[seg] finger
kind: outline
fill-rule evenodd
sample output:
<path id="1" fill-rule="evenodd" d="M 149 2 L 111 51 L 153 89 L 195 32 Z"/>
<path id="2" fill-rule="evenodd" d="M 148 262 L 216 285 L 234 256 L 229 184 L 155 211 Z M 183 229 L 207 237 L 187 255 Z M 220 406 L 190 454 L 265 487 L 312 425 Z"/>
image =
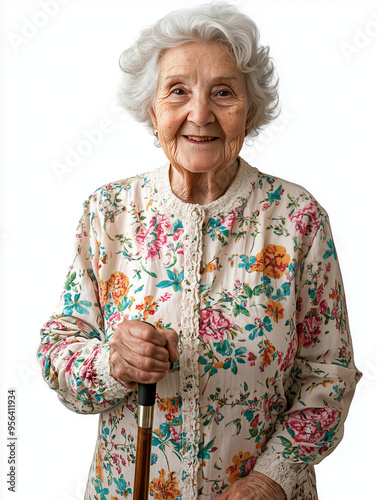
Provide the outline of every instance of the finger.
<path id="1" fill-rule="evenodd" d="M 173 362 L 174 362 L 178 361 L 179 357 L 178 346 L 178 340 L 179 342 L 178 334 L 173 330 L 160 330 L 160 331 L 164 336 L 166 340 L 166 347 L 168 351 L 169 355 L 169 359 Z"/>
<path id="2" fill-rule="evenodd" d="M 151 358 L 164 363 L 169 363 L 169 352 L 165 347 L 157 346 L 153 343 L 142 340 L 142 339 L 130 337 L 124 340 L 124 345 L 129 349 L 130 353 L 147 358 Z"/>
<path id="3" fill-rule="evenodd" d="M 137 321 L 132 321 L 123 323 L 116 331 L 110 341 L 110 346 L 115 349 L 120 349 L 121 346 L 125 346 L 130 352 L 130 354 L 135 353 L 141 356 L 143 356 L 157 359 L 163 362 L 168 362 L 169 358 L 169 354 L 165 347 L 166 343 L 165 337 L 159 332 L 155 330 L 153 326 Z"/>
<path id="4" fill-rule="evenodd" d="M 122 323 L 127 327 L 130 334 L 134 337 L 142 339 L 145 341 L 150 342 L 157 346 L 166 347 L 166 339 L 160 330 L 155 329 L 154 326 L 146 322 L 140 321 L 127 321 Z"/>
<path id="5" fill-rule="evenodd" d="M 118 351 L 121 357 L 126 360 L 129 364 L 140 370 L 149 372 L 154 371 L 159 372 L 168 370 L 170 365 L 168 352 L 165 348 L 157 347 L 149 342 L 145 342 L 141 341 L 136 343 L 127 340 L 126 342 Z M 129 341 L 130 345 L 127 345 Z"/>
<path id="6" fill-rule="evenodd" d="M 111 376 L 127 387 L 132 388 L 137 383 L 143 383 L 148 384 L 157 382 L 166 376 L 166 370 L 160 371 L 152 371 L 154 370 L 146 371 L 140 369 L 132 364 L 126 359 L 121 356 L 116 352 L 110 360 L 110 372 Z"/>
<path id="7" fill-rule="evenodd" d="M 229 488 L 227 488 L 224 493 L 220 494 L 222 495 L 216 497 L 216 500 L 228 500 L 229 498 Z"/>

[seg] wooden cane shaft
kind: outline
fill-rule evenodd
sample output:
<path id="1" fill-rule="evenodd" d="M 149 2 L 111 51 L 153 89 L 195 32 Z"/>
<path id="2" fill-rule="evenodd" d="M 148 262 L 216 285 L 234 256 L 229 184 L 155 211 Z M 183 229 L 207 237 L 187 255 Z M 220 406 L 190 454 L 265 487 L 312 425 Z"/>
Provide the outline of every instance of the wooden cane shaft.
<path id="1" fill-rule="evenodd" d="M 152 428 L 144 428 L 138 427 L 136 461 L 135 465 L 134 500 L 144 500 L 148 499 L 149 493 L 149 475 L 151 460 L 151 450 L 152 432 Z"/>

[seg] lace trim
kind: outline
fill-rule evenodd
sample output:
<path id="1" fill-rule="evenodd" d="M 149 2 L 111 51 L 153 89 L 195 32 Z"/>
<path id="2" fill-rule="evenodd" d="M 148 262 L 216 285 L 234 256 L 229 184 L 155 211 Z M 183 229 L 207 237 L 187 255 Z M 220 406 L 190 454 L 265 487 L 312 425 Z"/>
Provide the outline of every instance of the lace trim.
<path id="1" fill-rule="evenodd" d="M 199 464 L 199 445 L 200 441 L 199 418 L 199 368 L 198 364 L 199 328 L 199 290 L 201 253 L 202 245 L 202 226 L 206 212 L 199 206 L 189 205 L 184 221 L 185 233 L 184 268 L 184 278 L 182 282 L 183 293 L 181 307 L 181 314 L 180 359 L 180 386 L 182 397 L 182 435 L 186 445 L 183 449 L 180 479 L 180 487 L 182 495 L 182 499 L 187 500 L 196 498 L 198 489 L 197 476 Z"/>
<path id="2" fill-rule="evenodd" d="M 292 492 L 296 486 L 298 477 L 297 478 L 298 470 L 302 467 L 301 463 L 296 465 L 290 464 L 276 457 L 276 455 L 265 453 L 259 457 L 253 469 L 255 471 L 262 473 L 280 485 L 285 492 L 288 500 L 291 499 Z"/>
<path id="3" fill-rule="evenodd" d="M 250 166 L 246 161 L 239 157 L 240 165 L 236 175 L 228 189 L 220 198 L 206 205 L 198 205 L 186 203 L 179 199 L 172 191 L 169 178 L 169 174 L 170 164 L 167 164 L 147 174 L 152 186 L 156 192 L 155 201 L 160 205 L 162 209 L 173 213 L 178 217 L 184 217 L 192 210 L 196 208 L 204 209 L 207 217 L 218 215 L 222 213 L 229 213 L 238 206 L 242 200 L 247 198 L 256 186 L 258 171 L 256 168 Z"/>
<path id="4" fill-rule="evenodd" d="M 104 391 L 102 394 L 105 400 L 110 401 L 118 399 L 123 399 L 130 391 L 110 375 L 110 366 L 109 362 L 110 354 L 110 350 L 108 345 L 103 345 L 94 362 L 94 367 L 101 385 L 104 387 Z"/>

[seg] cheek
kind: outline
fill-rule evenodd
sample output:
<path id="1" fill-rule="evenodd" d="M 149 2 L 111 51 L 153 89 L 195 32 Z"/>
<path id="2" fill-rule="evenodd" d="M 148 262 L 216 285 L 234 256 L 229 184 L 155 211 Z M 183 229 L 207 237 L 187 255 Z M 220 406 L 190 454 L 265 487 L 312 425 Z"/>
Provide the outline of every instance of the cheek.
<path id="1" fill-rule="evenodd" d="M 232 141 L 237 140 L 244 137 L 246 125 L 246 121 L 243 115 L 238 115 L 233 113 L 229 113 L 228 115 L 224 117 L 224 130 L 228 141 Z"/>
<path id="2" fill-rule="evenodd" d="M 160 122 L 160 134 L 164 136 L 166 141 L 172 141 L 176 139 L 176 136 L 179 125 L 175 119 L 173 119 L 175 118 L 170 116 L 168 117 L 164 117 L 166 118 L 161 121 Z"/>

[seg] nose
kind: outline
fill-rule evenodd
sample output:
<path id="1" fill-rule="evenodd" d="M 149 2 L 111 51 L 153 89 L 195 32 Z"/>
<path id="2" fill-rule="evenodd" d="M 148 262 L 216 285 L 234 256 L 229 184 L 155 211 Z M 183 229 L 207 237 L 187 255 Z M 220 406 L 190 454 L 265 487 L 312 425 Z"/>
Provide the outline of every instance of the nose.
<path id="1" fill-rule="evenodd" d="M 188 121 L 193 123 L 201 127 L 210 123 L 214 123 L 216 119 L 212 109 L 212 104 L 209 99 L 204 93 L 200 93 L 193 97 L 190 104 L 190 109 L 187 118 Z"/>

